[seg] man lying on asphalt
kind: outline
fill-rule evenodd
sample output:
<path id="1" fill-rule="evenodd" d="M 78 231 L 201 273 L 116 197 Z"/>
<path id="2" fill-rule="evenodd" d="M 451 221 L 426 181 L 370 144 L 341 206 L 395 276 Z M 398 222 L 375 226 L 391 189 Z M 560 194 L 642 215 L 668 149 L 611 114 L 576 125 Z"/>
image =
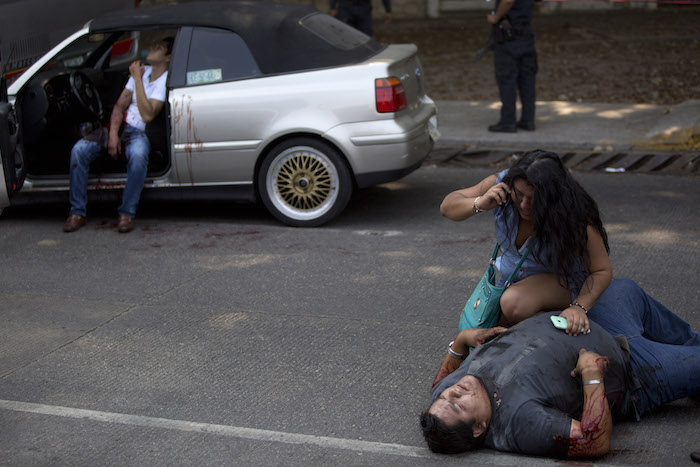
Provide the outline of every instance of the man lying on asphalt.
<path id="1" fill-rule="evenodd" d="M 456 453 L 484 446 L 491 449 L 543 456 L 598 457 L 609 452 L 613 419 L 636 419 L 669 401 L 700 394 L 700 336 L 685 322 L 647 294 L 633 280 L 614 280 L 588 314 L 591 321 L 591 333 L 571 336 L 553 326 L 550 317 L 559 313 L 544 313 L 528 319 L 511 328 L 473 329 L 462 331 L 453 343 L 435 379 L 431 407 L 420 416 L 423 433 L 431 450 L 444 453 Z M 469 347 L 474 347 L 472 354 L 466 357 Z"/>

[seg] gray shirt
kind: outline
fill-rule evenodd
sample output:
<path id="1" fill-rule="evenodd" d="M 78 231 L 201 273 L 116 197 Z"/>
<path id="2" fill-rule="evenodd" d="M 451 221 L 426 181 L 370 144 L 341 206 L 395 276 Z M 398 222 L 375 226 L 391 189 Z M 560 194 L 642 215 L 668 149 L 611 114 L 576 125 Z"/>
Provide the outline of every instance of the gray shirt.
<path id="1" fill-rule="evenodd" d="M 549 316 L 557 316 L 558 312 L 539 314 L 512 327 L 498 337 L 474 350 L 455 372 L 448 376 L 435 387 L 432 394 L 432 402 L 445 390 L 466 375 L 473 375 L 482 383 L 491 399 L 492 415 L 483 445 L 492 449 L 536 455 L 567 456 L 572 418 L 580 420 L 583 406 L 583 393 L 581 377 L 570 377 L 570 371 L 575 368 L 580 347 L 607 357 L 610 362 L 604 376 L 605 392 L 614 418 L 627 418 L 635 415 L 631 399 L 634 384 L 627 355 L 613 337 L 597 324 L 591 322 L 591 332 L 586 335 L 570 336 L 553 326 Z"/>

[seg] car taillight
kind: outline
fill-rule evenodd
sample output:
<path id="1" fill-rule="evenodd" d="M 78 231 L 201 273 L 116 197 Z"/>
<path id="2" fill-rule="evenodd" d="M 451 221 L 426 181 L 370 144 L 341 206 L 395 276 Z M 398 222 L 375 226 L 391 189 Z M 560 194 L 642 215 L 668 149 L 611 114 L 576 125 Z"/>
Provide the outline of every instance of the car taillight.
<path id="1" fill-rule="evenodd" d="M 392 77 L 375 79 L 375 85 L 376 105 L 377 111 L 381 113 L 394 112 L 398 111 L 407 107 L 407 103 L 406 99 L 405 90 L 399 78 Z"/>

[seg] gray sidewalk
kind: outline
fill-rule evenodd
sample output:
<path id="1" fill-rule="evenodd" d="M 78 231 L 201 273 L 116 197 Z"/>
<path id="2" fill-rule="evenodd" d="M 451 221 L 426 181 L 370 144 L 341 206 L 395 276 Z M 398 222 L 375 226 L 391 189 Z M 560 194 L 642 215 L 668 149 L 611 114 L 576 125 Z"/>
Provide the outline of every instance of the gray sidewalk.
<path id="1" fill-rule="evenodd" d="M 536 132 L 519 131 L 515 134 L 488 132 L 487 127 L 499 120 L 500 101 L 485 102 L 469 101 L 437 101 L 439 125 L 442 136 L 438 144 L 466 144 L 472 147 L 523 149 L 536 148 L 605 151 L 651 150 L 700 151 L 700 100 L 690 100 L 677 105 L 663 106 L 640 104 L 598 104 L 557 101 L 537 101 Z"/>

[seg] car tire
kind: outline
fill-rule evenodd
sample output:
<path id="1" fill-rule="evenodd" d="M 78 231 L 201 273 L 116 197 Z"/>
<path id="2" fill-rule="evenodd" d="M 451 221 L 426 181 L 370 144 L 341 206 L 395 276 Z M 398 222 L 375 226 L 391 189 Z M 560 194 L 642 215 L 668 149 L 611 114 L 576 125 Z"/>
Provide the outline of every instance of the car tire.
<path id="1" fill-rule="evenodd" d="M 352 194 L 352 182 L 351 173 L 343 157 L 330 144 L 311 138 L 292 138 L 273 147 L 265 158 L 258 173 L 258 192 L 267 210 L 280 221 L 288 225 L 300 227 L 310 227 L 322 225 L 337 216 L 346 206 Z"/>

